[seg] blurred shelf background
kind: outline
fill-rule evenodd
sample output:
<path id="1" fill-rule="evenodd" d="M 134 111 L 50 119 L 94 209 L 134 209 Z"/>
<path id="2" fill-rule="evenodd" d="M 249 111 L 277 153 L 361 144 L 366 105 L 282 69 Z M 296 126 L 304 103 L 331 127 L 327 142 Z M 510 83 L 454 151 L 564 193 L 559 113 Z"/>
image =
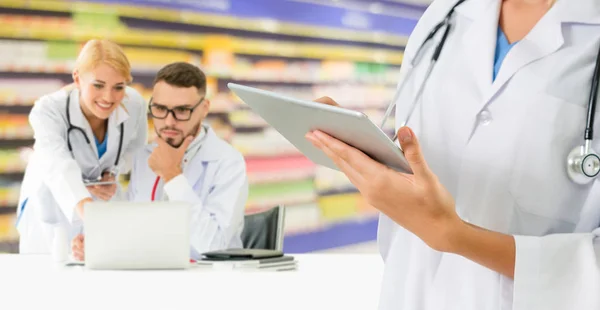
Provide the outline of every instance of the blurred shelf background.
<path id="1" fill-rule="evenodd" d="M 282 204 L 287 206 L 285 251 L 296 253 L 330 249 L 375 240 L 378 213 L 362 200 L 360 195 L 342 173 L 314 165 L 227 89 L 227 82 L 245 84 L 305 99 L 314 99 L 328 95 L 344 106 L 362 111 L 378 124 L 394 93 L 406 39 L 428 3 L 418 0 L 373 1 L 361 0 L 348 1 L 252 0 L 178 1 L 160 2 L 148 0 L 125 1 L 107 0 L 103 1 L 1 0 L 0 5 L 0 134 L 0 252 L 17 252 L 18 236 L 14 227 L 16 208 L 23 172 L 33 139 L 27 116 L 35 100 L 70 83 L 73 63 L 83 42 L 92 38 L 109 38 L 123 46 L 133 66 L 134 86 L 149 100 L 153 76 L 160 67 L 172 61 L 184 61 L 199 65 L 208 76 L 208 95 L 212 103 L 208 121 L 218 134 L 244 154 L 251 183 L 247 209 L 248 214 Z M 395 123 L 392 116 L 384 129 L 391 134 Z M 150 140 L 155 135 L 150 121 Z"/>

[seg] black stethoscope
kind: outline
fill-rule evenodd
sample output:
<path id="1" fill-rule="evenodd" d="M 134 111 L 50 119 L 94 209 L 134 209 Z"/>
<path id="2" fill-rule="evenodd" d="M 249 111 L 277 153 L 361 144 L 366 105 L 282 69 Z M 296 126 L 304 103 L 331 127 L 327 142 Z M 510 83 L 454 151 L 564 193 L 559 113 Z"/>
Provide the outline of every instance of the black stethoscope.
<path id="1" fill-rule="evenodd" d="M 567 158 L 567 172 L 572 181 L 578 184 L 586 184 L 592 181 L 600 172 L 600 158 L 592 148 L 594 119 L 600 76 L 600 50 L 598 51 L 588 104 L 586 123 L 584 135 L 584 144 L 576 147 L 570 152 Z M 459 0 L 450 10 L 442 21 L 435 26 L 428 35 L 415 54 L 414 60 L 418 59 L 421 52 L 425 44 L 435 36 L 440 29 L 445 26 L 445 29 L 440 41 L 434 51 L 424 79 L 417 92 L 411 108 L 404 121 L 400 127 L 404 126 L 408 121 L 415 108 L 417 100 L 422 94 L 425 85 L 440 55 L 447 38 L 452 25 L 451 18 L 456 8 L 466 0 Z M 394 98 L 387 108 L 382 121 L 380 128 L 383 128 L 387 119 L 390 115 L 412 71 L 411 69 L 407 74 L 405 79 L 396 92 Z M 397 138 L 397 133 L 392 139 L 394 142 Z"/>
<path id="2" fill-rule="evenodd" d="M 80 132 L 83 136 L 88 144 L 92 143 L 87 136 L 85 132 L 81 127 L 75 126 L 71 123 L 69 110 L 70 106 L 70 94 L 68 94 L 66 104 L 66 116 L 68 124 L 67 137 L 67 144 L 68 148 L 73 156 L 73 151 L 72 146 L 70 142 L 70 134 L 72 130 L 76 130 Z M 118 150 L 114 165 L 116 167 L 113 169 L 117 169 L 119 163 L 123 140 L 124 125 L 122 122 L 120 125 L 120 136 Z M 115 171 L 111 171 L 112 174 L 116 176 L 117 173 Z"/>

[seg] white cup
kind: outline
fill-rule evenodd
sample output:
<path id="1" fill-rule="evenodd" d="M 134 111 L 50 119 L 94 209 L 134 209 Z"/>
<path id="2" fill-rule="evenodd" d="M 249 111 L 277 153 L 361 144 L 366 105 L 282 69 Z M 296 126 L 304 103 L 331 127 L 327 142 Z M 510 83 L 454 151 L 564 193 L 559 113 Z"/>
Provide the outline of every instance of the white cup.
<path id="1" fill-rule="evenodd" d="M 67 232 L 65 228 L 60 226 L 54 227 L 54 235 L 52 252 L 53 260 L 56 262 L 64 262 L 68 260 L 69 243 L 68 240 Z"/>

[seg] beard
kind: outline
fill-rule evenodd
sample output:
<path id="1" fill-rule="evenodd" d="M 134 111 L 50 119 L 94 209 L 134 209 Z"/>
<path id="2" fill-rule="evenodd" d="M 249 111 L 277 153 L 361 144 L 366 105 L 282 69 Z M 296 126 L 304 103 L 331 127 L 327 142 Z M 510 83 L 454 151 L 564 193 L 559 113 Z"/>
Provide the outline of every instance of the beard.
<path id="1" fill-rule="evenodd" d="M 185 133 L 175 128 L 166 126 L 162 128 L 160 130 L 155 129 L 156 134 L 162 139 L 170 145 L 175 148 L 179 148 L 182 144 L 185 138 L 189 136 L 195 137 L 198 134 L 201 124 L 199 123 L 195 126 L 189 131 Z M 171 137 L 165 138 L 160 135 L 160 131 L 164 130 L 170 130 L 177 131 L 181 133 L 181 137 L 177 138 L 173 138 Z"/>

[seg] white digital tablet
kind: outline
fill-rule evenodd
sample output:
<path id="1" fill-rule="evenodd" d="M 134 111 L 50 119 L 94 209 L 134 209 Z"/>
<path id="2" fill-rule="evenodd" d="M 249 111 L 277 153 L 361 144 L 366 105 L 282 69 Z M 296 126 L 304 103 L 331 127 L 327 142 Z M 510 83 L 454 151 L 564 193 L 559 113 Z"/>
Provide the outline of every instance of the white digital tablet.
<path id="1" fill-rule="evenodd" d="M 307 133 L 314 130 L 320 130 L 358 149 L 375 160 L 397 171 L 405 173 L 412 173 L 401 149 L 378 127 L 363 113 L 340 107 L 288 97 L 272 92 L 228 82 L 228 87 L 245 103 L 256 113 L 282 135 L 310 160 L 317 164 L 336 170 L 340 170 L 329 157 L 304 137 Z"/>
<path id="2" fill-rule="evenodd" d="M 111 180 L 113 181 L 92 181 L 88 182 L 84 181 L 85 186 L 105 185 L 110 185 L 117 184 L 117 181 L 115 180 Z"/>

